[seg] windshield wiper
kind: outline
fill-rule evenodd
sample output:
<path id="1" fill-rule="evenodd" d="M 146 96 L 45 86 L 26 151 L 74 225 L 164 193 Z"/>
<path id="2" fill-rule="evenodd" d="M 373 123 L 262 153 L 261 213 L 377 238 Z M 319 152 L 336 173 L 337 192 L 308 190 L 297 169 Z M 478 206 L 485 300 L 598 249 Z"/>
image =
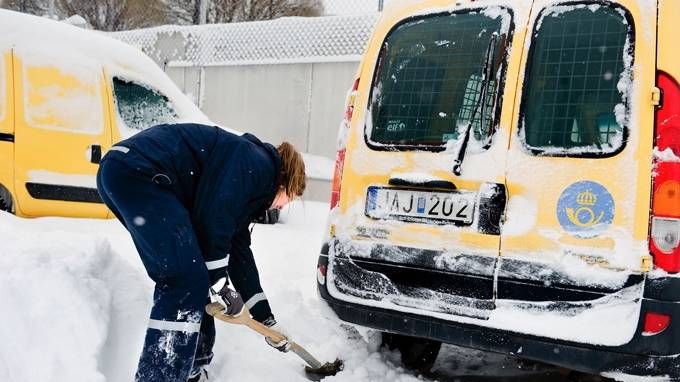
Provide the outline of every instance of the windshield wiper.
<path id="1" fill-rule="evenodd" d="M 473 123 L 476 116 L 481 110 L 480 121 L 480 128 L 484 126 L 484 116 L 486 108 L 488 88 L 491 82 L 490 80 L 493 73 L 493 63 L 496 53 L 496 47 L 499 37 L 498 33 L 493 33 L 486 52 L 480 85 L 480 99 L 476 104 L 472 114 L 464 129 L 461 145 L 454 162 L 453 171 L 455 175 L 460 176 L 462 172 L 462 163 L 465 157 Z"/>

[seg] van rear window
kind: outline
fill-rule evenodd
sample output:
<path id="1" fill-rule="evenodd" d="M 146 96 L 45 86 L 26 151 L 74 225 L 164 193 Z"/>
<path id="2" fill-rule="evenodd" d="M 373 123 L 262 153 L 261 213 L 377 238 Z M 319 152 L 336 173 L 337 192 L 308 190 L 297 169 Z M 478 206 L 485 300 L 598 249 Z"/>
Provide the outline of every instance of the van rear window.
<path id="1" fill-rule="evenodd" d="M 467 11 L 463 13 L 448 13 L 410 19 L 394 28 L 385 40 L 381 51 L 373 86 L 369 108 L 371 113 L 367 127 L 366 135 L 370 146 L 378 149 L 385 146 L 389 149 L 419 149 L 442 150 L 447 146 L 460 140 L 468 132 L 470 137 L 470 148 L 488 146 L 497 124 L 496 114 L 499 109 L 499 97 L 504 69 L 508 37 L 511 23 L 511 14 L 507 9 L 499 8 L 492 11 Z"/>
<path id="2" fill-rule="evenodd" d="M 575 156 L 605 156 L 620 151 L 625 143 L 624 134 L 629 113 L 627 101 L 631 81 L 632 53 L 632 23 L 623 9 L 610 6 L 578 4 L 546 9 L 540 17 L 533 37 L 523 95 L 522 110 L 525 145 L 538 155 Z"/>

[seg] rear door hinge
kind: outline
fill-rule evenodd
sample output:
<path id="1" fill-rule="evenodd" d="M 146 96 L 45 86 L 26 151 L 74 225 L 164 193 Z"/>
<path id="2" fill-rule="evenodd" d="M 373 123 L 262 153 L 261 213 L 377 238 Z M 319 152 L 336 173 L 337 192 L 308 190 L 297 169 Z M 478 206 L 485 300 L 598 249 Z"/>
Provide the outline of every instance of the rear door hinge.
<path id="1" fill-rule="evenodd" d="M 651 97 L 652 105 L 657 106 L 661 106 L 662 102 L 662 91 L 661 89 L 657 87 L 653 87 Z"/>
<path id="2" fill-rule="evenodd" d="M 647 273 L 651 271 L 652 267 L 652 257 L 648 255 L 646 255 L 642 257 L 641 262 L 641 270 L 643 273 Z"/>

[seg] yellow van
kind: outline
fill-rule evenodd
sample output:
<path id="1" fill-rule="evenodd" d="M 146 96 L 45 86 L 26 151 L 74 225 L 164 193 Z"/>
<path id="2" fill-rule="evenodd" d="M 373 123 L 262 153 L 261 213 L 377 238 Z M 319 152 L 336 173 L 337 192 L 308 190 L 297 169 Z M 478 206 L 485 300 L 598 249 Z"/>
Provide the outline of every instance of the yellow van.
<path id="1" fill-rule="evenodd" d="M 176 121 L 209 122 L 207 117 L 184 95 L 154 62 L 140 51 L 125 44 L 96 32 L 85 30 L 59 22 L 0 9 L 0 209 L 28 217 L 43 216 L 112 217 L 99 198 L 96 188 L 95 176 L 101 156 L 116 142 L 152 125 Z"/>
<path id="2" fill-rule="evenodd" d="M 371 39 L 348 98 L 346 117 L 340 132 L 328 233 L 317 266 L 319 294 L 343 320 L 384 331 L 383 342 L 400 349 L 406 366 L 425 368 L 432 365 L 442 342 L 505 353 L 617 378 L 629 376 L 664 376 L 680 381 L 680 120 L 680 50 L 676 46 L 680 30 L 680 1 L 674 0 L 427 0 L 395 6 L 382 16 Z"/>

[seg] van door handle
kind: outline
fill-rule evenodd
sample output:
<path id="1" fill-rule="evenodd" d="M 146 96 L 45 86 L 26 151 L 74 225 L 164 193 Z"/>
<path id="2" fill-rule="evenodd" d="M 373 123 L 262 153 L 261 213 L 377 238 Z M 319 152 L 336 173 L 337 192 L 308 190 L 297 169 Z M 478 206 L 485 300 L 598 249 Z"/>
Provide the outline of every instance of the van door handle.
<path id="1" fill-rule="evenodd" d="M 508 198 L 506 185 L 498 183 L 484 183 L 480 185 L 479 194 L 479 202 L 478 209 L 479 213 L 478 232 L 485 234 L 498 236 L 501 234 L 502 224 L 504 220 L 506 207 Z"/>
<path id="2" fill-rule="evenodd" d="M 90 147 L 90 162 L 94 164 L 98 164 L 101 162 L 102 156 L 102 149 L 100 145 L 93 145 L 91 146 Z"/>
<path id="3" fill-rule="evenodd" d="M 397 177 L 393 177 L 389 179 L 388 184 L 392 186 L 428 188 L 432 188 L 448 190 L 453 191 L 457 189 L 456 185 L 452 182 L 445 180 L 435 180 L 413 181 Z"/>

